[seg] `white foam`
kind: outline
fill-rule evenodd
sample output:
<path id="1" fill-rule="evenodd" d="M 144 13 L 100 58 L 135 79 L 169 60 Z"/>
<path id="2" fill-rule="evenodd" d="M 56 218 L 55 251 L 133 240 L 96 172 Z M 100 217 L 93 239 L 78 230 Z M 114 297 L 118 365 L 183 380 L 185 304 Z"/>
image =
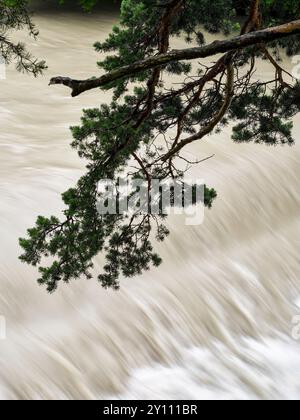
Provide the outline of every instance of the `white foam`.
<path id="1" fill-rule="evenodd" d="M 262 342 L 246 339 L 241 341 L 234 351 L 230 350 L 220 343 L 216 343 L 214 349 L 206 350 L 202 348 L 193 348 L 185 351 L 183 358 L 177 365 L 169 366 L 156 365 L 134 371 L 131 376 L 124 393 L 117 398 L 124 399 L 173 399 L 218 400 L 252 400 L 271 399 L 296 400 L 300 398 L 300 344 L 287 338 L 269 339 Z"/>

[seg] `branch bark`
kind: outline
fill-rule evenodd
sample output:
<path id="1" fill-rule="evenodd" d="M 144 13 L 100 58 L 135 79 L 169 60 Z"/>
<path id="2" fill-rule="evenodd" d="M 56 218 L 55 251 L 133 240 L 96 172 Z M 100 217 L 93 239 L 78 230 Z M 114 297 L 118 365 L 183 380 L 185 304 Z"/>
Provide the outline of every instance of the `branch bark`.
<path id="1" fill-rule="evenodd" d="M 248 19 L 245 23 L 242 29 L 242 34 L 245 34 L 251 32 L 256 29 L 256 30 L 260 29 L 261 17 L 259 12 L 260 4 L 260 0 L 252 0 L 250 10 L 250 14 Z"/>
<path id="2" fill-rule="evenodd" d="M 98 78 L 93 78 L 85 80 L 75 80 L 68 77 L 63 77 L 59 76 L 51 79 L 49 85 L 62 84 L 71 88 L 73 98 L 86 91 L 97 88 L 103 87 L 121 78 L 133 76 L 143 71 L 165 65 L 175 61 L 199 59 L 215 55 L 220 53 L 224 53 L 236 50 L 240 50 L 260 43 L 266 43 L 300 33 L 300 20 L 292 22 L 239 36 L 227 40 L 217 41 L 202 47 L 190 48 L 182 50 L 173 50 L 167 53 L 157 55 L 121 68 L 112 71 Z"/>

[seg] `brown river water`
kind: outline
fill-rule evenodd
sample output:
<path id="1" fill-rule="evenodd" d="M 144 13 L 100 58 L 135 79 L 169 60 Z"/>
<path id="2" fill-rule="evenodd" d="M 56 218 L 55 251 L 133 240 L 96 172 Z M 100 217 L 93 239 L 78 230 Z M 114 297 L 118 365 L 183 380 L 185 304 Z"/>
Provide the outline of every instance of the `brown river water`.
<path id="1" fill-rule="evenodd" d="M 60 193 L 72 186 L 82 172 L 82 163 L 69 145 L 71 137 L 68 127 L 79 122 L 82 108 L 96 106 L 110 99 L 110 92 L 93 91 L 72 99 L 66 87 L 47 87 L 49 78 L 55 75 L 69 75 L 75 78 L 84 78 L 97 74 L 96 61 L 99 57 L 92 49 L 93 41 L 104 39 L 118 18 L 116 10 L 103 9 L 100 14 L 84 15 L 63 11 L 59 12 L 40 11 L 34 19 L 41 31 L 38 41 L 28 41 L 28 45 L 34 54 L 47 60 L 50 69 L 39 79 L 17 73 L 13 67 L 7 68 L 7 80 L 0 80 L 0 264 L 0 314 L 6 322 L 6 339 L 0 340 L 0 397 L 4 399 L 91 399 L 114 398 L 152 399 L 291 399 L 300 397 L 300 343 L 292 338 L 292 318 L 300 313 L 299 238 L 299 203 L 300 115 L 295 121 L 296 146 L 274 148 L 252 145 L 236 145 L 231 141 L 229 128 L 188 149 L 187 154 L 201 159 L 215 153 L 215 158 L 202 163 L 193 172 L 218 190 L 219 196 L 212 210 L 206 212 L 202 226 L 187 226 L 179 216 L 170 218 L 171 236 L 159 249 L 164 259 L 163 266 L 133 279 L 122 279 L 120 292 L 104 291 L 95 280 L 74 282 L 70 286 L 62 285 L 53 296 L 36 284 L 37 272 L 18 262 L 19 251 L 17 240 L 34 222 L 38 214 L 58 214 L 61 209 Z M 261 63 L 256 74 L 265 79 L 271 71 L 266 63 Z M 183 40 L 174 40 L 175 47 L 183 46 Z M 291 59 L 286 59 L 286 68 L 292 69 Z M 100 256 L 96 265 L 101 268 Z"/>

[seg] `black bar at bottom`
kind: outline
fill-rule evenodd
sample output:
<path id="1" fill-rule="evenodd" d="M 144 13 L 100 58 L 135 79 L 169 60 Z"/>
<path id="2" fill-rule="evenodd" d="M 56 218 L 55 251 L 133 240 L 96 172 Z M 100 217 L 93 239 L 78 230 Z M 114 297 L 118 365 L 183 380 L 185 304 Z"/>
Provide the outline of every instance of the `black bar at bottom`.
<path id="1" fill-rule="evenodd" d="M 83 401 L 66 401 L 69 403 L 66 409 L 69 417 L 89 419 L 88 420 L 103 418 L 115 418 L 119 416 L 129 419 L 144 418 L 150 418 L 155 416 L 172 417 L 186 417 L 190 416 L 195 417 L 200 416 L 203 412 L 200 411 L 200 405 L 204 401 L 200 401 L 158 400 L 108 400 L 101 400 L 97 401 L 84 401 L 83 405 L 79 404 Z M 13 414 L 14 408 L 18 411 L 22 410 L 22 416 L 27 414 L 30 415 L 31 420 L 36 417 L 40 419 L 41 411 L 41 407 L 33 407 L 26 404 L 20 409 L 16 403 L 14 407 L 10 407 L 10 414 Z M 55 404 L 47 405 L 47 416 L 57 415 L 58 409 Z"/>

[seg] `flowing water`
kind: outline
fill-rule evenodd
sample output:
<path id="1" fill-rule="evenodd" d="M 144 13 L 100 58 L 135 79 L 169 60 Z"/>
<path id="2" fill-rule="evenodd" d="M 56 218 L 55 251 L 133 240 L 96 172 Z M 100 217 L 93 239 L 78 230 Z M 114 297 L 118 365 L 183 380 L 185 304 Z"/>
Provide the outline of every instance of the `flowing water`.
<path id="1" fill-rule="evenodd" d="M 39 12 L 35 19 L 41 31 L 38 41 L 29 41 L 29 46 L 36 56 L 47 58 L 49 69 L 45 76 L 35 79 L 16 73 L 12 67 L 7 70 L 7 80 L 0 80 L 0 230 L 1 252 L 0 313 L 6 320 L 7 338 L 0 341 L 0 398 L 40 399 L 107 398 L 275 399 L 300 397 L 300 343 L 292 339 L 292 318 L 300 312 L 298 307 L 300 292 L 299 265 L 299 173 L 300 141 L 292 148 L 232 144 L 229 128 L 191 148 L 186 152 L 200 159 L 214 153 L 215 157 L 197 167 L 195 174 L 217 189 L 219 197 L 212 210 L 207 212 L 203 226 L 187 227 L 180 217 L 170 219 L 172 234 L 166 243 L 158 246 L 164 258 L 163 266 L 134 279 L 122 280 L 121 292 L 104 291 L 96 281 L 77 281 L 69 286 L 64 285 L 52 296 L 36 284 L 36 271 L 21 264 L 17 258 L 20 252 L 16 241 L 34 222 L 37 215 L 57 214 L 61 209 L 60 193 L 73 184 L 82 172 L 82 164 L 69 145 L 71 138 L 68 127 L 79 122 L 82 108 L 96 106 L 109 100 L 110 94 L 95 90 L 73 100 L 65 87 L 47 87 L 50 76 L 61 74 L 83 79 L 96 73 L 95 63 L 99 56 L 91 49 L 94 40 L 103 40 L 117 19 L 117 12 L 103 9 L 100 14 L 87 16 L 68 12 Z M 256 74 L 265 79 L 271 70 L 264 62 Z M 300 133 L 300 118 L 296 118 L 295 137 Z M 287 59 L 285 65 L 291 70 L 292 63 Z M 176 46 L 182 45 L 182 41 L 175 40 Z"/>

